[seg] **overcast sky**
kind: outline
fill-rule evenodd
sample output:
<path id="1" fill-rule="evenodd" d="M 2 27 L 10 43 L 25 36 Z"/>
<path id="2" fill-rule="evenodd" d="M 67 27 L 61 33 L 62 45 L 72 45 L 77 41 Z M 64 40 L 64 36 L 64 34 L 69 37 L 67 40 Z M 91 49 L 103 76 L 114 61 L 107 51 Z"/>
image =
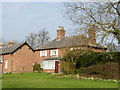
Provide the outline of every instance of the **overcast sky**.
<path id="1" fill-rule="evenodd" d="M 31 32 L 35 33 L 39 31 L 41 28 L 46 27 L 47 30 L 50 34 L 51 40 L 55 38 L 56 38 L 57 33 L 56 30 L 57 30 L 59 25 L 62 26 L 64 26 L 66 31 L 66 37 L 68 33 L 68 31 L 71 25 L 69 23 L 63 16 L 64 16 L 64 10 L 63 12 L 64 4 L 61 2 L 26 2 L 8 3 L 9 2 L 5 3 L 5 1 L 2 5 L 2 33 L 3 39 L 8 40 L 16 40 L 21 41 L 25 40 L 25 36 L 30 34 Z"/>

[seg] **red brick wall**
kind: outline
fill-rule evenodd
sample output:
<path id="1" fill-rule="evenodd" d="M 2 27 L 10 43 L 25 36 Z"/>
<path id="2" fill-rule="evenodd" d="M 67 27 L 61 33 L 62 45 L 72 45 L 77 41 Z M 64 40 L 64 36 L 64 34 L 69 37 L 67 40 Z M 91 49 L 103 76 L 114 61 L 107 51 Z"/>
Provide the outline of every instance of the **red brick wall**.
<path id="1" fill-rule="evenodd" d="M 42 59 L 45 59 L 51 57 L 51 56 L 50 55 L 50 50 L 52 49 L 48 49 L 47 52 L 47 56 L 44 56 L 40 57 L 40 51 L 35 51 L 36 56 L 38 59 L 39 60 L 35 62 L 40 63 L 44 60 Z M 59 53 L 60 53 L 58 49 L 58 55 L 59 57 Z M 52 56 L 52 57 L 56 57 L 57 56 Z M 51 50 L 55 50 L 57 49 L 53 49 Z M 40 50 L 43 51 L 45 50 Z"/>
<path id="2" fill-rule="evenodd" d="M 50 57 L 50 54 L 49 56 L 50 52 L 51 51 L 47 50 L 47 56 L 44 56 L 40 57 L 40 51 L 35 51 L 36 57 L 39 59 L 35 62 L 40 64 L 42 63 L 40 62 L 44 61 L 42 60 L 47 58 Z"/>
<path id="3" fill-rule="evenodd" d="M 37 62 L 36 54 L 30 49 L 29 48 L 27 45 L 25 45 L 20 48 L 22 49 L 19 49 L 15 52 L 12 54 L 4 55 L 3 70 L 4 73 L 9 72 L 32 72 L 33 70 L 33 64 L 36 60 Z M 6 58 L 8 61 L 8 69 L 5 69 L 5 62 Z"/>
<path id="4" fill-rule="evenodd" d="M 51 49 L 50 49 L 48 50 L 47 51 L 47 56 L 45 57 L 40 57 L 40 51 L 36 51 L 35 53 L 37 57 L 38 58 L 40 59 L 36 62 L 40 64 L 41 64 L 42 61 L 47 58 L 51 57 L 50 55 L 50 51 Z M 63 56 L 70 51 L 70 48 L 62 48 L 58 49 L 58 56 Z M 105 50 L 100 49 L 96 49 L 84 47 L 79 47 L 82 49 L 86 49 L 84 48 L 89 49 L 93 50 L 91 51 L 100 52 L 105 52 Z M 45 72 L 55 72 L 55 69 L 44 69 Z M 58 71 L 60 72 L 61 65 L 59 65 L 59 70 Z M 52 50 L 56 50 L 54 49 L 52 49 Z M 55 56 L 51 56 L 53 57 Z"/>
<path id="5" fill-rule="evenodd" d="M 54 73 L 55 71 L 55 69 L 44 69 L 45 72 Z"/>
<path id="6" fill-rule="evenodd" d="M 97 52 L 106 52 L 106 50 L 100 49 L 91 49 L 92 51 Z"/>
<path id="7" fill-rule="evenodd" d="M 35 51 L 35 53 L 38 59 L 39 60 L 35 62 L 41 64 L 42 61 L 47 58 L 51 57 L 50 55 L 50 50 L 52 49 L 48 49 L 47 52 L 47 56 L 44 56 L 40 57 L 40 51 Z M 45 72 L 51 72 L 51 73 L 55 72 L 55 69 L 44 69 Z M 59 48 L 58 50 L 58 55 L 59 57 L 61 52 Z M 59 65 L 58 68 L 59 66 L 58 72 L 60 72 L 60 63 Z M 57 56 L 52 56 L 52 57 L 56 57 Z M 51 50 L 55 50 L 57 49 L 53 49 Z M 41 49 L 41 51 L 42 51 L 42 50 Z M 43 49 L 43 51 L 44 51 L 44 50 Z"/>
<path id="8" fill-rule="evenodd" d="M 13 56 L 12 54 L 6 54 L 8 55 L 4 55 L 3 58 L 3 73 L 11 72 L 11 67 L 12 69 L 11 64 Z M 5 69 L 5 60 L 8 60 L 8 64 L 7 67 L 9 68 Z"/>
<path id="9" fill-rule="evenodd" d="M 69 52 L 70 50 L 70 48 L 61 48 L 60 50 L 59 48 L 58 54 L 59 56 L 63 56 Z M 95 52 L 106 52 L 106 50 L 101 49 L 97 49 L 84 47 L 79 47 L 82 49 L 89 49 Z M 77 48 L 77 47 L 76 46 L 76 48 Z"/>

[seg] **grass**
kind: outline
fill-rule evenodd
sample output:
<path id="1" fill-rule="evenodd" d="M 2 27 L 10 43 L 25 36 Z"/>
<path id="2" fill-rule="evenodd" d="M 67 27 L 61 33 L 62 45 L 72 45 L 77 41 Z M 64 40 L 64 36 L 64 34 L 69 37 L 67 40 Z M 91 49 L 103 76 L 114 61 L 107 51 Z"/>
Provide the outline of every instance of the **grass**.
<path id="1" fill-rule="evenodd" d="M 2 77 L 3 77 L 2 80 L 2 87 L 5 88 L 118 88 L 118 83 L 114 83 L 110 81 L 98 80 L 97 81 L 93 80 L 83 80 L 79 79 L 81 80 L 76 79 L 60 78 L 55 78 L 55 76 L 56 74 L 39 73 L 36 72 L 33 72 L 29 73 L 24 73 L 8 74 L 3 74 Z"/>

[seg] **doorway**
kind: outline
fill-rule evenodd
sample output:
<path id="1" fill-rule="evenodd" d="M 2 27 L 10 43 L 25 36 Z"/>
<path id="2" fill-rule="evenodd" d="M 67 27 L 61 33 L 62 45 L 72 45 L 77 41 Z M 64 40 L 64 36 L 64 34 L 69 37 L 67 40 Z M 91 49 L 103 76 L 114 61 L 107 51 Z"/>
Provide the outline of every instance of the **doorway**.
<path id="1" fill-rule="evenodd" d="M 59 61 L 55 61 L 55 73 L 58 73 L 58 67 Z"/>

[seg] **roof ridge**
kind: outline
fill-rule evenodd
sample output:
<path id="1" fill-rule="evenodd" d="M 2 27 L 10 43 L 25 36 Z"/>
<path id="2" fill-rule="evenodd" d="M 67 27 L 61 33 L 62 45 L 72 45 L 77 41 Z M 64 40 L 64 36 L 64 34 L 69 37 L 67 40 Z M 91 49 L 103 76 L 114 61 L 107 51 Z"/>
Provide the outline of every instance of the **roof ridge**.
<path id="1" fill-rule="evenodd" d="M 8 46 L 4 48 L 1 48 L 2 52 L 0 52 L 0 54 L 7 54 L 12 53 L 19 49 L 19 47 L 23 46 L 21 45 L 27 44 L 33 51 L 33 49 L 28 43 L 24 41 L 25 42 L 17 43 L 9 47 Z"/>

